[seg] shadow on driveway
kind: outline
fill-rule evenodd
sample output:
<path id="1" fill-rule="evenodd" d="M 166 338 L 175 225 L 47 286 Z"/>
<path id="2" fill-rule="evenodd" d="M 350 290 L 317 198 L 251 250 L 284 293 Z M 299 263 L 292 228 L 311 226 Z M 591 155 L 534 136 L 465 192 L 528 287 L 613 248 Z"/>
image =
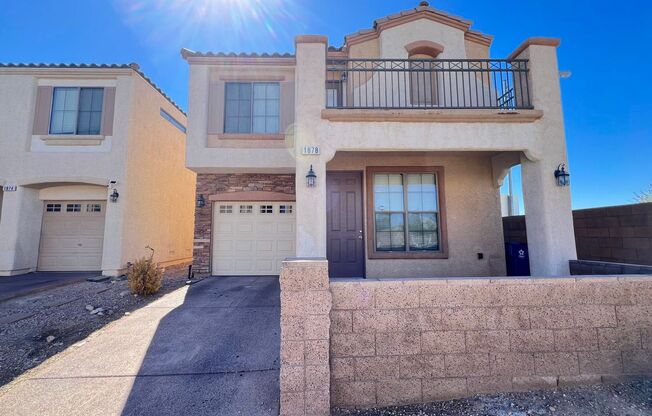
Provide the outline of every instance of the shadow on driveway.
<path id="1" fill-rule="evenodd" d="M 75 283 L 86 280 L 89 277 L 101 275 L 101 271 L 82 271 L 78 272 L 35 272 L 22 275 L 0 277 L 0 302 L 14 298 L 23 296 L 51 289 L 57 287 Z"/>
<path id="2" fill-rule="evenodd" d="M 181 303 L 161 319 L 134 382 L 123 410 L 123 415 L 278 415 L 279 397 L 280 297 L 278 277 L 211 277 L 190 287 Z M 149 308 L 170 308 L 163 301 L 150 304 Z"/>

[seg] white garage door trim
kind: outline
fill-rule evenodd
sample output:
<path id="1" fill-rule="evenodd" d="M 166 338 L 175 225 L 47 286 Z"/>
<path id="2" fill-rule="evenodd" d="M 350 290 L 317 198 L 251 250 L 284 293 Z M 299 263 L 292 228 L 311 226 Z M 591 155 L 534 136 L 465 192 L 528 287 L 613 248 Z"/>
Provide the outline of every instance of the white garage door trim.
<path id="1" fill-rule="evenodd" d="M 213 275 L 228 275 L 233 276 L 256 275 L 279 275 L 283 259 L 295 256 L 296 224 L 294 202 L 265 201 L 261 202 L 243 201 L 215 202 L 213 206 L 213 229 L 211 266 Z"/>
<path id="2" fill-rule="evenodd" d="M 44 201 L 43 216 L 37 270 L 42 271 L 88 271 L 101 270 L 106 201 Z"/>

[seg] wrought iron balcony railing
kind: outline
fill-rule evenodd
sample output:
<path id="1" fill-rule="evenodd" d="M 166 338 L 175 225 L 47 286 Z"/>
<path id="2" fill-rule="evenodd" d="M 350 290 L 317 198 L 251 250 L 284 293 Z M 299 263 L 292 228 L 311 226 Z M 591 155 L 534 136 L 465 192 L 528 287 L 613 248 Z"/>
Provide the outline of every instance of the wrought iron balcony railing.
<path id="1" fill-rule="evenodd" d="M 528 81 L 528 60 L 458 60 L 436 59 L 338 59 L 328 58 L 327 63 L 326 86 L 326 107 L 342 109 L 532 109 Z"/>

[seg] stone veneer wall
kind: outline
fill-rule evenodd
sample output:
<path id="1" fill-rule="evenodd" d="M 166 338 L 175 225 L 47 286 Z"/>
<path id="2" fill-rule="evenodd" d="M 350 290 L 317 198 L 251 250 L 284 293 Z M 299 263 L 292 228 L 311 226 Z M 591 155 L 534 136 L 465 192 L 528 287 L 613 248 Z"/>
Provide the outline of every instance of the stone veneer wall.
<path id="1" fill-rule="evenodd" d="M 586 209 L 573 211 L 574 229 L 578 259 L 608 262 L 648 265 L 652 265 L 652 203 L 637 204 Z M 503 217 L 503 224 L 504 238 L 506 242 L 512 242 L 527 243 L 526 228 L 526 218 L 523 216 Z"/>
<path id="2" fill-rule="evenodd" d="M 369 407 L 424 402 L 461 397 L 481 393 L 548 388 L 567 385 L 617 381 L 641 375 L 652 375 L 652 276 L 610 277 L 535 279 L 500 279 L 331 281 L 332 302 L 330 339 L 331 405 L 343 407 Z M 321 308 L 313 303 L 311 308 Z"/>
<path id="3" fill-rule="evenodd" d="M 295 194 L 295 174 L 197 174 L 196 198 L 203 194 L 206 203 L 203 208 L 195 208 L 195 226 L 193 256 L 193 269 L 196 274 L 210 274 L 212 226 L 213 205 L 209 200 L 209 196 L 221 192 L 262 191 Z"/>

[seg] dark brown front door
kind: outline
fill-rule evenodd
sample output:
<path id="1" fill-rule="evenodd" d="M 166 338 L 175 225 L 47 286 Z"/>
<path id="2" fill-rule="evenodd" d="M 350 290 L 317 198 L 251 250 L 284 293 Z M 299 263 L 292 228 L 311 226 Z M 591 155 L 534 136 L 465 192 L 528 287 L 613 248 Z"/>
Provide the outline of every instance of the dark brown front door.
<path id="1" fill-rule="evenodd" d="M 362 172 L 328 172 L 326 184 L 327 190 L 327 256 L 329 263 L 329 271 L 330 277 L 364 277 L 365 256 L 364 250 L 362 189 Z"/>

